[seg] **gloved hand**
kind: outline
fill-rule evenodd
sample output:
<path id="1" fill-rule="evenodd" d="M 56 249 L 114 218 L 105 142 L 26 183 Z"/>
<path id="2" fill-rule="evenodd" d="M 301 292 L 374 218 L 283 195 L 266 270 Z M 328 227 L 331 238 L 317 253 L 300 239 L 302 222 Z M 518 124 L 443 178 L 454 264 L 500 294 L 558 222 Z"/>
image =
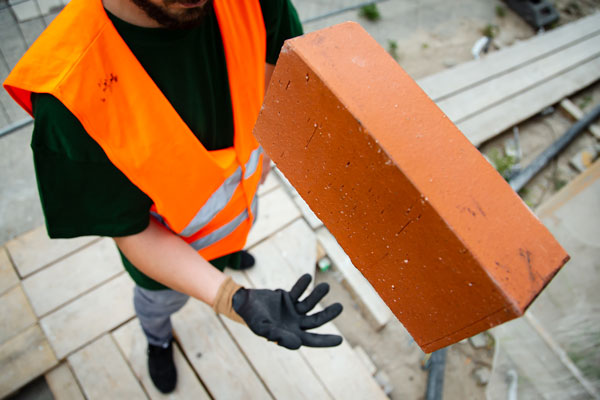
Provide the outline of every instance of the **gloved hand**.
<path id="1" fill-rule="evenodd" d="M 327 335 L 310 333 L 305 330 L 318 327 L 330 321 L 339 315 L 342 310 L 342 305 L 338 303 L 333 304 L 321 311 L 310 315 L 306 315 L 329 291 L 328 283 L 320 283 L 303 301 L 297 301 L 307 288 L 311 280 L 310 274 L 304 274 L 295 284 L 289 292 L 279 289 L 275 290 L 259 289 L 246 289 L 238 286 L 231 299 L 232 308 L 243 320 L 254 333 L 289 349 L 297 349 L 302 345 L 313 347 L 330 347 L 338 345 L 342 342 L 342 337 L 337 335 Z M 225 282 L 224 287 L 233 285 Z"/>

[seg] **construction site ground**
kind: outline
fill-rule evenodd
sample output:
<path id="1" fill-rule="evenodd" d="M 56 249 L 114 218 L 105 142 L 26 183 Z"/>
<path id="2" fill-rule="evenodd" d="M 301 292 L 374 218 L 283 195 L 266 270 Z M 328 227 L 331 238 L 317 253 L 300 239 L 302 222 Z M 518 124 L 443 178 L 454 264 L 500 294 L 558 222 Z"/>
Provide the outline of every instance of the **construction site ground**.
<path id="1" fill-rule="evenodd" d="M 303 24 L 307 32 L 348 20 L 356 20 L 387 49 L 395 42 L 398 63 L 416 80 L 473 59 L 471 48 L 485 30 L 494 25 L 495 37 L 490 51 L 495 51 L 534 36 L 536 32 L 499 1 L 460 0 L 449 2 L 434 0 L 416 2 L 391 0 L 378 3 L 380 21 L 370 21 L 360 16 L 356 9 L 327 18 Z M 346 308 L 335 324 L 352 347 L 361 346 L 375 365 L 375 377 L 384 388 L 390 390 L 391 399 L 424 399 L 427 374 L 421 367 L 424 355 L 395 317 L 381 331 L 376 331 L 365 317 L 356 301 L 343 284 L 341 276 L 334 266 L 331 270 L 316 273 L 316 280 L 329 282 L 332 289 L 325 303 L 339 300 Z M 0 140 L 0 216 L 1 222 L 0 243 L 5 243 L 43 225 L 43 218 L 37 195 L 29 146 L 31 127 L 27 127 Z M 491 339 L 477 349 L 469 340 L 449 347 L 444 384 L 444 399 L 482 399 L 486 397 L 486 385 L 478 381 L 475 371 L 492 370 L 496 347 Z M 585 131 L 555 160 L 550 163 L 521 193 L 524 200 L 534 209 L 539 207 L 580 174 L 569 165 L 569 160 L 582 149 L 595 146 L 599 142 Z M 574 120 L 556 107 L 518 125 L 522 156 L 521 165 L 526 165 L 555 140 L 572 124 Z M 558 0 L 554 2 L 561 17 L 559 24 L 564 24 L 600 10 L 600 0 L 577 1 Z M 358 1 L 342 0 L 332 1 L 305 0 L 294 2 L 303 20 L 352 5 Z M 600 103 L 600 83 L 596 83 L 569 98 L 585 112 Z M 483 154 L 490 155 L 496 151 L 503 155 L 506 141 L 514 136 L 512 128 L 485 143 L 480 148 Z M 534 385 L 520 380 L 521 393 L 530 396 L 522 398 L 543 398 Z M 506 398 L 508 387 L 501 385 L 492 398 Z M 599 225 L 597 212 L 587 223 Z M 325 375 L 331 371 L 317 371 Z"/>

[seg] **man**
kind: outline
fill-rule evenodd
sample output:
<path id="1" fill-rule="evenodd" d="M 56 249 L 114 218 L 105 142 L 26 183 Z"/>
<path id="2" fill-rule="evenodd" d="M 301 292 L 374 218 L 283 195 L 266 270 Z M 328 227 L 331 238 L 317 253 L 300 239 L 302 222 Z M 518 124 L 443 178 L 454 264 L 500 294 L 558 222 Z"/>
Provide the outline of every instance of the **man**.
<path id="1" fill-rule="evenodd" d="M 242 250 L 256 211 L 255 189 L 268 173 L 268 159 L 250 134 L 283 40 L 302 33 L 295 10 L 288 0 L 103 0 L 72 0 L 21 60 L 4 83 L 7 90 L 35 119 L 32 146 L 40 195 L 50 236 L 56 238 L 95 234 L 113 237 L 121 253 L 124 265 L 136 283 L 134 294 L 135 309 L 148 341 L 148 363 L 150 376 L 159 390 L 168 394 L 177 384 L 172 355 L 170 315 L 184 305 L 190 295 L 201 300 L 228 317 L 248 325 L 253 332 L 292 350 L 302 346 L 335 346 L 341 342 L 340 336 L 312 334 L 304 331 L 334 319 L 343 309 L 338 303 L 310 316 L 306 315 L 329 290 L 326 284 L 319 285 L 303 302 L 298 299 L 310 283 L 310 276 L 301 277 L 290 292 L 242 288 L 221 272 L 225 266 L 248 269 L 255 260 Z"/>

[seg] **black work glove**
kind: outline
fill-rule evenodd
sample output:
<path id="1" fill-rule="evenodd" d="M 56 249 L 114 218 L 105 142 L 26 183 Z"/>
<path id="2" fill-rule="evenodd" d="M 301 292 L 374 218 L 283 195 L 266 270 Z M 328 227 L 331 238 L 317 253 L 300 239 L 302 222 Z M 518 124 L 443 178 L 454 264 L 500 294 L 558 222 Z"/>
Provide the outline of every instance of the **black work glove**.
<path id="1" fill-rule="evenodd" d="M 318 284 L 309 296 L 300 302 L 298 300 L 310 283 L 312 277 L 308 274 L 304 274 L 295 284 L 289 292 L 283 290 L 249 289 L 242 288 L 235 292 L 232 299 L 233 309 L 239 314 L 254 333 L 289 349 L 297 349 L 302 345 L 313 347 L 330 347 L 339 345 L 342 341 L 342 336 L 309 333 L 304 330 L 318 327 L 330 321 L 339 315 L 344 307 L 339 303 L 333 304 L 321 311 L 311 315 L 306 315 L 329 292 L 329 285 L 325 283 Z"/>

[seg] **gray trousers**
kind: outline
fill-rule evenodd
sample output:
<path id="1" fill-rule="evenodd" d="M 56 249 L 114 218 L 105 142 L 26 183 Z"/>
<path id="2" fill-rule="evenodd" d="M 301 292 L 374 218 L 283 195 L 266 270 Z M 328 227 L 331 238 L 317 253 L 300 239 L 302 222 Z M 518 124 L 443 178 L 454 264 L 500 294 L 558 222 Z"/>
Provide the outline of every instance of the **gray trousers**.
<path id="1" fill-rule="evenodd" d="M 166 347 L 173 338 L 171 319 L 171 315 L 183 307 L 189 299 L 188 295 L 172 290 L 148 290 L 136 285 L 134 289 L 134 306 L 135 310 L 148 341 L 150 345 Z"/>

